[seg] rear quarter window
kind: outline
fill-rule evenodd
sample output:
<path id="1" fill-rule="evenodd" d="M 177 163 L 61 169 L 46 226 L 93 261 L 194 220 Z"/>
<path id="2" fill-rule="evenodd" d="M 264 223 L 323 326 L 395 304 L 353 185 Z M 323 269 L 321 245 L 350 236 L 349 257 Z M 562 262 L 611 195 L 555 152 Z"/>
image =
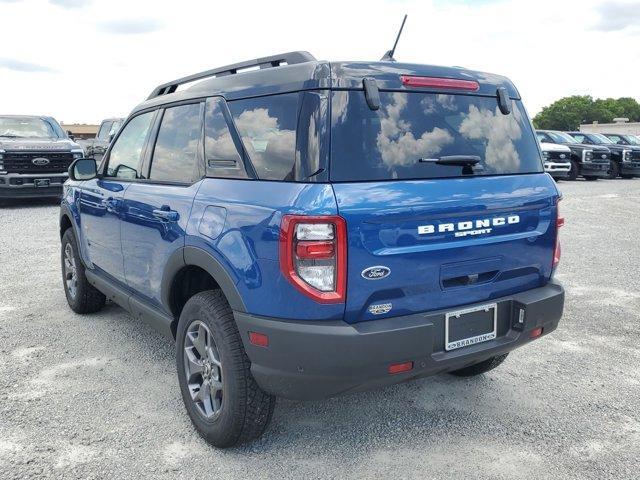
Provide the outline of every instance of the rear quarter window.
<path id="1" fill-rule="evenodd" d="M 296 136 L 299 94 L 292 93 L 228 102 L 228 106 L 247 153 L 259 179 L 295 181 Z"/>
<path id="2" fill-rule="evenodd" d="M 336 181 L 371 181 L 401 179 L 420 179 L 468 176 L 468 170 L 461 166 L 439 165 L 433 161 L 443 156 L 470 155 L 480 157 L 480 162 L 473 170 L 473 175 L 498 175 L 542 172 L 542 165 L 536 138 L 520 101 L 512 101 L 512 112 L 506 116 L 500 112 L 496 98 L 467 95 L 429 94 L 414 92 L 380 92 L 381 108 L 373 112 L 367 105 L 363 91 L 335 91 L 332 98 L 331 125 L 331 180 Z"/>

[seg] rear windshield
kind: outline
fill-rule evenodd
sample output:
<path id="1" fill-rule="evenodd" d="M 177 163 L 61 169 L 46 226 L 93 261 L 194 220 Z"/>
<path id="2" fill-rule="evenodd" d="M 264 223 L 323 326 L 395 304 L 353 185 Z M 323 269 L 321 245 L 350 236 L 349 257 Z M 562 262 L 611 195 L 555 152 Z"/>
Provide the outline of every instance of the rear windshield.
<path id="1" fill-rule="evenodd" d="M 335 181 L 371 181 L 401 179 L 423 179 L 447 177 L 533 173 L 542 171 L 542 164 L 535 136 L 520 101 L 512 101 L 512 114 L 504 115 L 500 112 L 496 97 L 395 92 L 380 92 L 381 106 L 376 112 L 368 107 L 363 91 L 335 91 L 332 96 L 331 179 Z M 474 166 L 442 165 L 434 162 L 446 156 L 477 156 L 481 161 Z"/>

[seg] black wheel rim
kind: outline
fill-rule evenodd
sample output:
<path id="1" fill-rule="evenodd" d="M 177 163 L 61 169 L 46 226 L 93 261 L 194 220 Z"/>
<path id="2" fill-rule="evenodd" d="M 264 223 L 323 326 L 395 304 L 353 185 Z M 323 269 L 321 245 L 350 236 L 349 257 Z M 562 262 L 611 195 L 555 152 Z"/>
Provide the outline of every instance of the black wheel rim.
<path id="1" fill-rule="evenodd" d="M 184 365 L 186 380 L 191 399 L 199 413 L 207 419 L 214 419 L 222 409 L 224 397 L 223 389 L 222 365 L 218 350 L 210 330 L 202 321 L 196 320 L 189 325 L 185 337 L 183 351 Z"/>

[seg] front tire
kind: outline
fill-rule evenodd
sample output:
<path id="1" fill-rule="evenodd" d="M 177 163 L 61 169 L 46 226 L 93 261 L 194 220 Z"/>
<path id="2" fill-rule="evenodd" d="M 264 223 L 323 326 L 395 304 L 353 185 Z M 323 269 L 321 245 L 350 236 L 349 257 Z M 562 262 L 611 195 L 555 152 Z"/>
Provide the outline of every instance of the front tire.
<path id="1" fill-rule="evenodd" d="M 461 377 L 469 377 L 479 375 L 487 372 L 499 366 L 508 357 L 508 353 L 492 357 L 486 360 L 470 366 L 450 372 L 453 375 Z"/>
<path id="2" fill-rule="evenodd" d="M 85 275 L 85 268 L 80 257 L 77 242 L 72 228 L 68 228 L 63 234 L 61 244 L 61 261 L 63 285 L 68 304 L 75 313 L 82 314 L 97 312 L 104 307 L 106 301 L 106 297 L 92 285 L 88 281 Z"/>
<path id="3" fill-rule="evenodd" d="M 584 179 L 587 181 L 594 181 L 598 180 L 598 177 L 590 176 L 584 176 Z"/>
<path id="4" fill-rule="evenodd" d="M 577 179 L 579 172 L 579 168 L 578 164 L 575 160 L 571 160 L 570 162 L 571 164 L 571 168 L 567 176 L 567 180 L 574 181 Z"/>
<path id="5" fill-rule="evenodd" d="M 610 179 L 616 179 L 620 174 L 620 167 L 617 162 L 613 161 L 610 164 L 609 176 L 607 177 Z"/>
<path id="6" fill-rule="evenodd" d="M 176 354 L 178 376 L 183 400 L 191 421 L 201 436 L 209 443 L 220 448 L 226 448 L 258 438 L 264 433 L 271 419 L 276 399 L 262 390 L 257 384 L 250 371 L 250 363 L 243 346 L 230 306 L 220 290 L 200 292 L 188 300 L 182 311 L 177 329 Z"/>

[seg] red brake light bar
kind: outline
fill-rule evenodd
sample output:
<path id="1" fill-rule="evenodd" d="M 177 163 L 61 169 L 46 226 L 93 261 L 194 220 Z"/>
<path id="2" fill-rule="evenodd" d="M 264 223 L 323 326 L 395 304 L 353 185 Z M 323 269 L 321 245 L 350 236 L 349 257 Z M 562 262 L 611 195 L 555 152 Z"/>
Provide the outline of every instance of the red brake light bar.
<path id="1" fill-rule="evenodd" d="M 400 78 L 403 85 L 410 87 L 420 87 L 444 89 L 474 91 L 478 91 L 480 87 L 478 82 L 470 80 L 466 80 L 446 78 L 432 77 L 414 76 L 402 75 Z"/>

